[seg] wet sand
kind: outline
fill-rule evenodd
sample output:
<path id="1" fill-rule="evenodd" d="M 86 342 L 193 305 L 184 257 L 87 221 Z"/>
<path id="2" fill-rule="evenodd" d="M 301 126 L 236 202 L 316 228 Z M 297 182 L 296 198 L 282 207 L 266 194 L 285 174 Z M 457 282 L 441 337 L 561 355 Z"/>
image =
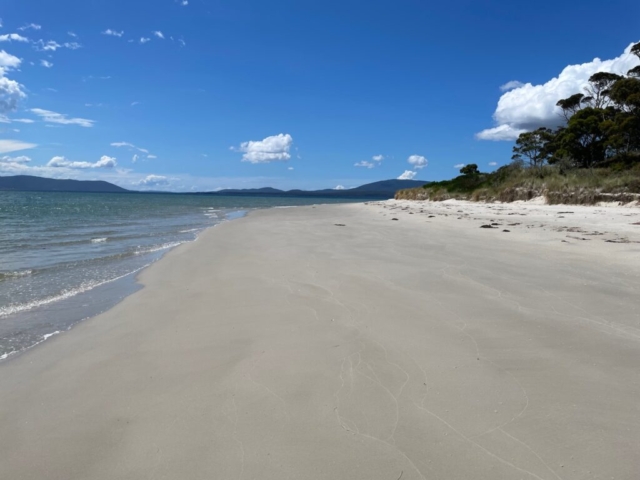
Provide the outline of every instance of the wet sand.
<path id="1" fill-rule="evenodd" d="M 140 275 L 144 288 L 105 313 L 0 366 L 0 464 L 3 478 L 30 479 L 477 479 L 636 479 L 640 468 L 640 227 L 640 208 L 401 202 L 263 210 L 206 231 L 197 242 L 177 248 Z"/>

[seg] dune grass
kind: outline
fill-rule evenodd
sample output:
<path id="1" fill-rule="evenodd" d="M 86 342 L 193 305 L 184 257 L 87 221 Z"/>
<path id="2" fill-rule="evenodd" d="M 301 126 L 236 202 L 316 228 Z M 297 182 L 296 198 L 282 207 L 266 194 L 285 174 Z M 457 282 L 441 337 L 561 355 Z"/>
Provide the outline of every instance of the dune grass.
<path id="1" fill-rule="evenodd" d="M 505 166 L 492 173 L 481 173 L 474 175 L 462 175 L 451 180 L 431 183 L 421 188 L 402 190 L 396 194 L 396 199 L 407 199 L 440 201 L 450 199 L 458 199 L 489 202 L 496 201 L 510 202 L 520 200 L 529 200 L 536 197 L 544 196 L 549 204 L 595 204 L 601 202 L 619 202 L 626 203 L 640 200 L 640 168 L 628 170 L 600 169 L 574 169 L 563 172 L 558 166 L 547 166 L 540 168 L 524 168 L 512 166 Z"/>

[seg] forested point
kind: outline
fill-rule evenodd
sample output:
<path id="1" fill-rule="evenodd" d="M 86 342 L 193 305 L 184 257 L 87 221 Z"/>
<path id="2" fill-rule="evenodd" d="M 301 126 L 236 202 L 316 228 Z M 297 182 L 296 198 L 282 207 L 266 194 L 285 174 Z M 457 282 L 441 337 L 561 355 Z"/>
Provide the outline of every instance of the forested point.
<path id="1" fill-rule="evenodd" d="M 459 171 L 462 175 L 452 180 L 428 184 L 422 189 L 399 191 L 395 198 L 443 200 L 449 198 L 460 198 L 489 201 L 496 200 L 504 201 L 525 200 L 542 195 L 551 203 L 595 203 L 601 201 L 627 202 L 640 200 L 640 64 L 624 74 L 598 72 L 591 76 L 585 90 L 557 102 L 564 120 L 563 125 L 555 129 L 544 127 L 521 134 L 514 144 L 511 162 L 492 173 L 481 173 L 476 164 L 468 164 Z M 640 59 L 640 42 L 631 47 L 631 53 Z"/>

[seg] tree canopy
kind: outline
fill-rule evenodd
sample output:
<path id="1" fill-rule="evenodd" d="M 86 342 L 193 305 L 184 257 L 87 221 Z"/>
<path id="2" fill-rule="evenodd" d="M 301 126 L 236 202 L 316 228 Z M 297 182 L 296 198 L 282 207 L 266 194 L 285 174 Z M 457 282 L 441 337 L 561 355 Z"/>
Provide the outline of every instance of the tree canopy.
<path id="1" fill-rule="evenodd" d="M 566 121 L 565 125 L 554 130 L 543 128 L 521 134 L 513 148 L 513 161 L 526 161 L 532 167 L 542 167 L 545 163 L 570 162 L 574 168 L 605 167 L 615 165 L 626 168 L 640 165 L 640 65 L 620 74 L 606 72 L 598 72 L 589 77 L 589 83 L 584 92 L 579 92 L 557 102 Z M 640 59 L 640 42 L 631 47 L 631 53 Z"/>

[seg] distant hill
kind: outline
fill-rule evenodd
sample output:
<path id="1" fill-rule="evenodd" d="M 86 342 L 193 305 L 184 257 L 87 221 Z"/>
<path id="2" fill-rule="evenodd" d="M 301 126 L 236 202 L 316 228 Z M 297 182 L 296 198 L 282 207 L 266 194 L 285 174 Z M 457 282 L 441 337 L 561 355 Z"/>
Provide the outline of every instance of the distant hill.
<path id="1" fill-rule="evenodd" d="M 22 175 L 17 176 L 0 176 L 0 191 L 28 191 L 51 192 L 83 192 L 106 193 L 117 193 L 128 192 L 128 190 L 104 181 L 92 181 L 62 180 Z"/>
<path id="2" fill-rule="evenodd" d="M 417 180 L 384 180 L 360 186 L 355 188 L 338 190 L 332 189 L 315 190 L 315 191 L 298 190 L 298 189 L 285 191 L 272 188 L 246 189 L 228 189 L 215 192 L 206 192 L 207 195 L 234 196 L 290 196 L 294 197 L 306 196 L 311 197 L 358 198 L 393 198 L 396 192 L 403 189 L 416 188 L 421 187 L 429 182 Z"/>
<path id="3" fill-rule="evenodd" d="M 285 191 L 269 187 L 254 189 L 230 189 L 213 192 L 196 193 L 202 195 L 231 196 L 263 196 L 333 198 L 378 198 L 382 199 L 393 198 L 397 191 L 401 190 L 421 187 L 429 182 L 414 180 L 384 180 L 360 186 L 355 188 L 338 190 L 332 189 L 309 191 L 296 189 Z M 27 191 L 50 192 L 83 192 L 106 193 L 135 193 L 105 181 L 93 181 L 63 180 L 21 175 L 19 176 L 0 176 L 0 191 Z M 167 193 L 165 192 L 139 192 L 143 193 Z"/>

